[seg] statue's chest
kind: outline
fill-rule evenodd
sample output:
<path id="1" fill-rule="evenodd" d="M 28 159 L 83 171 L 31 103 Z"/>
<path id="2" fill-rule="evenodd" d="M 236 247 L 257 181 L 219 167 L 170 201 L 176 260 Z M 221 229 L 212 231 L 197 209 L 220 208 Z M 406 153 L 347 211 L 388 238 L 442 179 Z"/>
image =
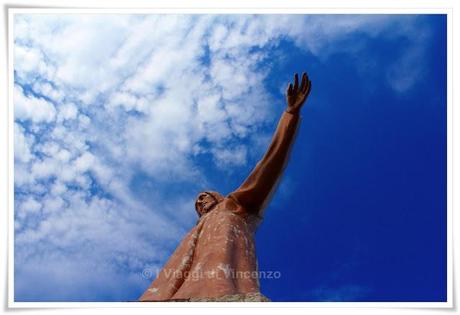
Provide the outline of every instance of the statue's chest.
<path id="1" fill-rule="evenodd" d="M 203 225 L 199 233 L 198 238 L 199 247 L 202 249 L 206 249 L 206 252 L 217 252 L 224 251 L 229 248 L 237 247 L 244 251 L 247 249 L 254 247 L 254 232 L 251 225 L 248 224 L 246 218 L 222 208 L 215 209 L 204 218 Z"/>

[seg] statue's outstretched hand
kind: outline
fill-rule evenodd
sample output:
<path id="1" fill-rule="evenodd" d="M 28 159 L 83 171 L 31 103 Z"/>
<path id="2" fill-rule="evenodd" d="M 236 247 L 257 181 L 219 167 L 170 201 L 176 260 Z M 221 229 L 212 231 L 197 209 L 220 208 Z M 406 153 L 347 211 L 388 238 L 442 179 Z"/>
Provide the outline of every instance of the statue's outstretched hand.
<path id="1" fill-rule="evenodd" d="M 302 76 L 302 80 L 300 88 L 299 85 L 298 74 L 296 73 L 294 77 L 294 86 L 290 82 L 286 91 L 287 105 L 287 112 L 294 114 L 299 113 L 300 109 L 306 100 L 311 90 L 311 82 L 308 77 L 308 75 L 304 72 Z"/>

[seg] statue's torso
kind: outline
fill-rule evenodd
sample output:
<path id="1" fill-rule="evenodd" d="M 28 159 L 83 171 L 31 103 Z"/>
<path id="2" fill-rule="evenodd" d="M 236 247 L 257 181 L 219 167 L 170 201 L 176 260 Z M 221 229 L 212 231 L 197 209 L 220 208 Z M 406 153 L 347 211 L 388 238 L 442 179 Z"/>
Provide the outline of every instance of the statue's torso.
<path id="1" fill-rule="evenodd" d="M 259 293 L 259 285 L 257 271 L 257 263 L 255 250 L 254 235 L 257 223 L 257 218 L 248 214 L 242 209 L 237 207 L 232 201 L 227 198 L 212 210 L 203 216 L 198 223 L 184 238 L 170 259 L 151 286 L 142 297 L 141 300 L 159 300 L 216 297 L 235 294 Z"/>

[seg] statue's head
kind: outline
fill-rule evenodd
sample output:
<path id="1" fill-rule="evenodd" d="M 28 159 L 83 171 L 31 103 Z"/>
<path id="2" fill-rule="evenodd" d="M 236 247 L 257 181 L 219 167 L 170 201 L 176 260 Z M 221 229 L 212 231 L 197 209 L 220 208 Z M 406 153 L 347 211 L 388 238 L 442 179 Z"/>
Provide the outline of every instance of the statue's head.
<path id="1" fill-rule="evenodd" d="M 220 194 L 220 193 L 212 191 L 206 191 L 198 194 L 198 195 L 195 202 L 195 208 L 197 212 L 200 217 L 204 214 L 210 211 L 220 202 L 225 198 Z"/>

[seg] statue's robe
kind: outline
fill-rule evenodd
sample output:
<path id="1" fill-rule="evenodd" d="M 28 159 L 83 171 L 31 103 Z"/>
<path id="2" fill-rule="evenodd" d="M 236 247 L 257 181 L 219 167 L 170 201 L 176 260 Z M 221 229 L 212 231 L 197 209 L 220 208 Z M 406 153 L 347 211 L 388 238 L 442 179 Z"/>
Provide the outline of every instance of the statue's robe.
<path id="1" fill-rule="evenodd" d="M 204 298 L 216 298 L 224 296 L 260 294 L 257 261 L 256 257 L 254 236 L 256 229 L 262 218 L 262 213 L 284 169 L 299 121 L 298 115 L 284 112 L 266 154 L 239 188 L 225 197 L 218 194 L 214 196 L 219 202 L 212 210 L 202 216 L 196 225 L 188 232 L 166 264 L 139 300 L 144 301 L 156 301 L 189 300 Z"/>

